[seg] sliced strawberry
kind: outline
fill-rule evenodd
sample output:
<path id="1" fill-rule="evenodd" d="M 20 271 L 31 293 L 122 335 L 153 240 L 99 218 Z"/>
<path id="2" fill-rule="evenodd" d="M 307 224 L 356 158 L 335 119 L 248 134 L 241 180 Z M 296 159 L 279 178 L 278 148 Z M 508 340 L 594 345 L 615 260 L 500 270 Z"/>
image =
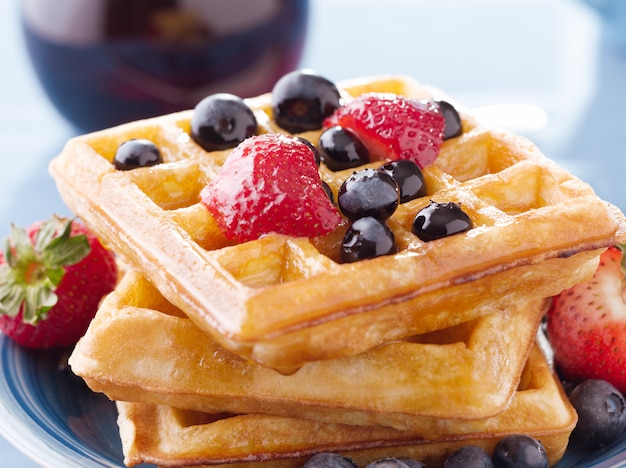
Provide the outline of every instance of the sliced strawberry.
<path id="1" fill-rule="evenodd" d="M 622 392 L 626 392 L 626 305 L 624 301 L 624 274 L 622 268 L 623 251 L 617 247 L 611 247 L 601 256 L 599 266 L 592 279 L 588 282 L 579 284 L 555 297 L 551 309 L 548 313 L 547 333 L 555 354 L 555 361 L 565 380 L 578 381 L 593 378 L 607 380 Z"/>
<path id="2" fill-rule="evenodd" d="M 338 109 L 324 121 L 324 127 L 328 128 L 338 126 L 352 130 L 369 150 L 373 159 L 386 160 L 396 160 L 407 159 L 413 161 L 423 168 L 433 163 L 437 157 L 444 137 L 445 120 L 438 105 L 432 101 L 417 101 L 393 94 L 385 93 L 368 93 L 360 96 Z"/>
<path id="3" fill-rule="evenodd" d="M 271 232 L 294 236 L 313 237 L 325 234 L 335 229 L 341 220 L 341 216 L 326 194 L 318 170 L 314 153 L 309 145 L 299 139 L 279 134 L 265 134 L 249 138 L 235 148 L 228 157 L 218 176 L 204 188 L 201 194 L 201 201 L 213 215 L 221 230 L 226 236 L 239 242 L 253 240 Z"/>
<path id="4" fill-rule="evenodd" d="M 74 345 L 86 330 L 97 309 L 100 299 L 114 288 L 117 281 L 117 267 L 113 253 L 102 246 L 98 239 L 84 225 L 54 216 L 50 221 L 33 223 L 27 230 L 12 226 L 11 236 L 6 239 L 0 257 L 0 330 L 19 344 L 31 348 L 46 348 Z"/>

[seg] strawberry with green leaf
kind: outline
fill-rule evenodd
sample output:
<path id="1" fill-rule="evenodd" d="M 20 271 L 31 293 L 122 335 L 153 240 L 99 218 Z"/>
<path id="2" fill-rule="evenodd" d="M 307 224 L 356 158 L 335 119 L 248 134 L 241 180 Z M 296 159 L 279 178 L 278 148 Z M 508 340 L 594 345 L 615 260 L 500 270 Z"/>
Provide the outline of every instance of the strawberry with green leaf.
<path id="1" fill-rule="evenodd" d="M 102 297 L 113 289 L 117 281 L 117 267 L 113 252 L 105 248 L 94 235 L 83 224 L 55 216 L 48 221 L 35 223 L 26 229 L 13 225 L 9 236 L 4 240 L 0 257 L 0 330 L 19 344 L 29 348 L 46 348 L 72 346 L 82 336 L 94 315 Z"/>

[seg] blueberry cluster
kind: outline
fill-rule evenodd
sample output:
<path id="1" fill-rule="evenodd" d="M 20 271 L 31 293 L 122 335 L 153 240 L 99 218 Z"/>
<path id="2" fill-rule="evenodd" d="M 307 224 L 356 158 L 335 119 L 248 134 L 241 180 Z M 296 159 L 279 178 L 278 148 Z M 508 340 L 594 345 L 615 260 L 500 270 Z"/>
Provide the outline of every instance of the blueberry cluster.
<path id="1" fill-rule="evenodd" d="M 607 446 L 622 437 L 626 428 L 626 400 L 621 392 L 608 382 L 600 379 L 590 379 L 577 384 L 565 383 L 569 398 L 578 415 L 578 422 L 572 433 L 571 443 L 579 445 L 586 449 L 594 449 Z M 491 455 L 481 447 L 474 445 L 468 445 L 457 450 L 448 456 L 444 463 L 444 468 L 545 468 L 549 466 L 545 448 L 538 439 L 522 434 L 515 434 L 504 438 L 496 444 Z M 304 468 L 358 468 L 357 464 L 349 458 L 335 453 L 324 452 L 314 456 L 305 463 Z M 380 459 L 369 464 L 364 468 L 418 468 L 427 466 L 418 461 L 391 457 Z"/>
<path id="2" fill-rule="evenodd" d="M 303 468 L 358 468 L 358 465 L 351 459 L 336 453 L 323 452 L 315 455 L 308 460 L 303 466 Z M 402 459 L 390 457 L 374 461 L 368 464 L 365 468 L 424 468 L 427 466 L 422 463 L 411 459 Z"/>
<path id="3" fill-rule="evenodd" d="M 341 258 L 343 262 L 353 262 L 368 258 L 395 253 L 397 249 L 394 235 L 386 222 L 400 204 L 426 195 L 426 189 L 422 172 L 417 164 L 406 159 L 387 163 L 377 169 L 366 168 L 356 171 L 339 188 L 337 204 L 344 216 L 351 222 L 342 243 Z M 290 132 L 321 129 L 324 120 L 342 105 L 340 95 L 332 83 L 325 78 L 308 71 L 296 71 L 287 75 L 277 83 L 272 94 L 272 106 L 275 122 Z M 351 129 L 335 126 L 325 129 L 320 136 L 317 155 L 330 171 L 338 171 L 360 167 L 373 161 L 368 148 Z M 473 226 L 468 216 L 456 204 L 432 204 L 417 214 L 413 231 L 422 240 L 432 240 L 467 230 Z M 436 101 L 444 117 L 445 123 L 444 139 L 456 137 L 462 133 L 461 118 L 452 104 L 442 100 Z"/>
<path id="4" fill-rule="evenodd" d="M 397 249 L 393 232 L 386 223 L 400 204 L 427 195 L 422 173 L 416 163 L 408 160 L 401 160 L 386 163 L 377 169 L 369 168 L 356 171 L 344 181 L 338 192 L 338 207 L 345 217 L 352 222 L 346 233 L 342 244 L 341 259 L 345 262 L 353 262 L 368 258 L 395 253 Z M 429 205 L 418 212 L 414 219 L 412 231 L 420 240 L 427 242 L 466 231 L 474 227 L 471 219 L 462 209 L 460 205 L 452 202 L 442 203 L 431 201 Z"/>
<path id="5" fill-rule="evenodd" d="M 444 468 L 549 468 L 549 463 L 545 448 L 540 441 L 527 435 L 515 434 L 505 437 L 496 443 L 491 456 L 481 447 L 474 445 L 468 445 L 457 450 L 447 457 L 444 463 Z"/>
<path id="6" fill-rule="evenodd" d="M 278 126 L 292 133 L 300 133 L 305 131 L 321 129 L 323 121 L 342 105 L 342 98 L 336 86 L 329 80 L 309 70 L 297 70 L 283 76 L 275 85 L 272 91 L 272 110 L 274 119 Z M 190 124 L 190 134 L 194 141 L 208 152 L 232 148 L 258 131 L 257 121 L 251 109 L 240 97 L 226 93 L 216 93 L 201 100 L 194 109 Z M 324 131 L 320 138 L 320 155 L 330 170 L 336 171 L 359 166 L 370 161 L 369 151 L 352 132 L 339 126 Z M 114 161 L 116 168 L 123 170 L 152 165 L 162 162 L 158 150 L 146 149 L 145 141 L 131 143 L 131 148 L 126 147 Z M 460 135 L 462 131 L 460 117 L 454 106 L 445 101 L 437 101 L 446 123 L 444 140 Z"/>
<path id="7" fill-rule="evenodd" d="M 341 255 L 342 261 L 349 262 L 395 253 L 397 248 L 393 232 L 386 222 L 400 204 L 427 195 L 423 174 L 416 163 L 408 160 L 388 162 L 377 169 L 363 169 L 356 172 L 346 180 L 339 190 L 337 202 L 339 209 L 351 223 L 344 237 Z M 275 122 L 282 128 L 292 133 L 321 129 L 324 120 L 342 105 L 341 95 L 335 85 L 327 79 L 308 70 L 298 70 L 285 75 L 276 84 L 272 92 L 272 111 Z M 195 108 L 190 123 L 190 137 L 206 151 L 217 151 L 235 147 L 244 140 L 258 132 L 257 121 L 253 112 L 242 98 L 226 93 L 217 93 L 202 99 Z M 339 127 L 331 127 L 322 132 L 317 147 L 304 138 L 299 138 L 310 147 L 318 165 L 322 162 L 332 171 L 355 168 L 371 162 L 369 150 L 352 131 Z M 432 240 L 471 228 L 471 221 L 458 205 L 450 204 L 432 204 L 417 214 L 412 231 L 422 240 Z M 155 144 L 147 140 L 131 140 L 120 145 L 113 162 L 117 169 L 125 170 L 161 163 L 162 158 Z M 444 139 L 455 137 L 462 133 L 460 116 L 452 105 L 444 101 L 437 101 L 446 123 Z M 324 183 L 324 189 L 334 203 L 332 190 Z"/>
<path id="8" fill-rule="evenodd" d="M 254 114 L 244 100 L 237 96 L 225 93 L 217 93 L 202 99 L 195 107 L 190 123 L 190 135 L 197 144 L 207 151 L 217 151 L 235 147 L 245 139 L 255 134 L 258 127 Z M 131 139 L 119 145 L 113 160 L 114 167 L 119 170 L 127 170 L 155 165 L 164 162 L 159 150 L 153 141 L 145 139 Z"/>
<path id="9" fill-rule="evenodd" d="M 524 435 L 511 435 L 500 440 L 494 448 L 491 457 L 482 447 L 475 445 L 468 445 L 457 450 L 447 457 L 444 463 L 444 468 L 548 468 L 549 464 L 545 449 L 541 442 L 534 438 Z M 303 468 L 358 468 L 357 464 L 351 459 L 345 456 L 335 453 L 324 452 L 314 455 L 304 464 Z M 372 462 L 366 465 L 365 468 L 426 468 L 425 464 L 416 460 L 403 458 L 387 457 Z"/>
<path id="10" fill-rule="evenodd" d="M 338 191 L 337 200 L 338 207 L 343 214 L 351 223 L 344 236 L 341 252 L 341 260 L 347 263 L 390 254 L 397 252 L 397 246 L 393 232 L 386 223 L 388 219 L 396 210 L 400 201 L 400 192 L 399 185 L 389 172 L 379 169 L 366 168 L 355 172 L 345 180 Z"/>

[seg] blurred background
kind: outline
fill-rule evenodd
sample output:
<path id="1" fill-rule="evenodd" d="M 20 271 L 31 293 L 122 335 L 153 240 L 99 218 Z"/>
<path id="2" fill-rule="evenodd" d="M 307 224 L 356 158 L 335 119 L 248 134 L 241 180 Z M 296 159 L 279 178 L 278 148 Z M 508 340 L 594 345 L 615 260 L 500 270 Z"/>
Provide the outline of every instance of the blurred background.
<path id="1" fill-rule="evenodd" d="M 622 178 L 626 168 L 624 137 L 626 131 L 626 47 L 615 38 L 615 31 L 626 31 L 626 12 L 614 10 L 599 14 L 607 0 L 451 0 L 428 1 L 420 0 L 312 0 L 308 7 L 301 1 L 278 22 L 266 26 L 262 36 L 247 37 L 239 46 L 248 54 L 263 58 L 251 70 L 233 79 L 226 73 L 231 65 L 237 71 L 236 58 L 227 59 L 224 66 L 205 75 L 209 83 L 201 92 L 218 91 L 225 82 L 237 85 L 242 94 L 262 92 L 279 72 L 297 66 L 312 68 L 332 80 L 390 73 L 407 74 L 442 89 L 467 106 L 476 107 L 494 121 L 532 139 L 549 156 L 591 184 L 600 196 L 626 210 Z M 103 2 L 92 0 L 24 0 L 30 36 L 23 32 L 21 3 L 17 0 L 1 0 L 0 5 L 0 152 L 3 168 L 0 172 L 0 232 L 7 235 L 11 221 L 24 225 L 55 213 L 68 214 L 47 171 L 47 165 L 68 139 L 84 130 L 68 119 L 69 114 L 86 126 L 98 126 L 98 119 L 120 106 L 107 98 L 78 118 L 71 108 L 81 102 L 79 86 L 65 84 L 65 98 L 59 98 L 49 81 L 45 90 L 29 57 L 26 38 L 32 51 L 45 52 L 45 41 L 86 41 L 92 46 L 83 57 L 87 64 L 73 71 L 98 85 L 106 81 L 97 71 L 105 52 L 97 44 L 97 16 Z M 218 34 L 220 27 L 244 30 L 255 25 L 255 19 L 282 6 L 278 0 L 232 1 L 231 23 L 220 21 L 207 28 L 201 17 L 159 18 L 152 30 L 175 37 L 182 45 L 200 35 Z M 123 39 L 126 30 L 143 11 L 128 9 L 129 1 L 112 1 L 122 18 L 107 33 Z M 38 73 L 65 73 L 74 65 L 56 49 L 50 61 L 39 55 Z M 75 26 L 59 7 L 63 3 L 80 8 L 90 4 L 90 14 Z M 28 466 L 26 460 L 0 439 L 0 458 L 15 461 L 11 466 Z M 127 43 L 122 61 L 124 66 L 135 57 L 146 57 L 146 51 Z M 146 80 L 143 92 L 164 95 L 171 91 Z M 233 55 L 232 43 L 225 43 L 215 60 Z M 274 36 L 272 48 L 265 57 L 262 38 Z M 132 79 L 141 79 L 143 71 L 132 69 Z M 256 89 L 243 78 L 254 74 Z M 185 63 L 185 56 L 174 54 L 169 58 Z M 626 2 L 619 0 L 614 5 L 626 11 Z M 153 5 L 175 3 L 168 0 L 154 0 Z M 146 66 L 153 66 L 148 55 Z"/>
<path id="2" fill-rule="evenodd" d="M 375 0 L 314 0 L 306 11 L 306 1 L 292 7 L 290 19 L 271 25 L 274 30 L 283 31 L 281 55 L 291 54 L 281 65 L 273 64 L 274 72 L 298 65 L 315 69 L 332 80 L 387 73 L 403 73 L 443 89 L 467 106 L 506 106 L 515 112 L 499 115 L 497 121 L 533 139 L 546 154 L 592 184 L 600 196 L 626 209 L 626 200 L 621 192 L 621 170 L 625 168 L 622 138 L 626 124 L 623 110 L 626 106 L 626 48 L 620 50 L 614 42 L 607 39 L 606 28 L 596 10 L 578 0 L 440 0 L 436 2 L 421 0 L 389 0 L 383 5 Z M 47 163 L 70 137 L 85 130 L 72 125 L 52 102 L 59 103 L 59 95 L 43 88 L 29 59 L 18 0 L 6 0 L 0 3 L 2 78 L 0 89 L 0 145 L 4 170 L 0 172 L 0 226 L 13 221 L 24 224 L 63 209 L 47 171 Z M 94 35 L 95 13 L 81 22 L 82 28 L 62 26 L 59 2 L 24 0 L 29 28 L 55 40 L 87 40 Z M 71 61 L 55 55 L 49 63 L 42 62 L 42 47 L 30 34 L 30 51 L 38 51 L 38 71 L 43 75 L 51 63 L 66 74 Z M 274 79 L 270 71 L 254 70 L 257 88 L 240 85 L 241 94 L 255 94 Z M 91 62 L 76 71 L 97 84 L 103 81 L 96 72 L 99 49 L 91 49 Z M 122 34 L 142 12 L 121 8 L 123 21 L 109 33 Z M 92 109 L 93 123 L 88 115 L 81 117 L 83 123 L 98 125 L 98 118 L 107 112 L 107 98 Z M 65 107 L 80 98 L 78 85 L 65 90 Z M 219 82 L 200 91 L 209 91 L 229 81 L 224 69 L 221 76 L 206 76 Z M 256 13 L 234 1 L 239 17 Z M 127 46 L 126 61 L 145 53 Z M 271 9 L 276 0 L 263 0 L 252 4 Z M 65 0 L 71 4 L 100 4 L 83 0 Z M 168 25 L 172 35 L 177 28 Z"/>

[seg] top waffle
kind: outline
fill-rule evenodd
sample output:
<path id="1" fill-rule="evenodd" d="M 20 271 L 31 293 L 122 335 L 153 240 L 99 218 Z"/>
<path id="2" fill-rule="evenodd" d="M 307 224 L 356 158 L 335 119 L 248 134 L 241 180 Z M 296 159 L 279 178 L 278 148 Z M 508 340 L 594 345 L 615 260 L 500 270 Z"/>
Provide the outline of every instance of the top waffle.
<path id="1" fill-rule="evenodd" d="M 222 234 L 207 209 L 199 203 L 199 192 L 219 171 L 230 150 L 207 153 L 189 137 L 191 110 L 148 120 L 136 122 L 72 139 L 58 158 L 49 167 L 65 203 L 123 257 L 155 284 L 164 296 L 225 347 L 245 357 L 279 369 L 293 369 L 309 361 L 359 353 L 389 341 L 454 325 L 490 310 L 493 301 L 544 298 L 585 279 L 589 268 L 579 268 L 596 261 L 602 248 L 626 240 L 623 214 L 597 197 L 591 188 L 546 158 L 529 141 L 509 133 L 480 127 L 467 112 L 462 112 L 463 134 L 445 142 L 435 163 L 424 169 L 428 195 L 400 206 L 389 221 L 399 245 L 399 253 L 343 265 L 336 250 L 345 226 L 324 237 L 309 239 L 270 234 L 258 240 L 235 245 Z M 425 243 L 411 233 L 412 217 L 431 200 L 461 203 L 475 227 L 464 233 Z M 148 138 L 159 146 L 165 161 L 160 165 L 118 172 L 111 163 L 118 145 L 131 138 Z M 338 84 L 346 100 L 365 92 L 391 92 L 419 99 L 438 92 L 405 78 L 387 77 Z M 256 115 L 260 132 L 282 132 L 272 120 L 269 94 L 246 101 Z M 352 170 L 333 173 L 322 165 L 319 171 L 335 192 Z M 316 143 L 320 132 L 309 132 L 301 135 Z"/>

